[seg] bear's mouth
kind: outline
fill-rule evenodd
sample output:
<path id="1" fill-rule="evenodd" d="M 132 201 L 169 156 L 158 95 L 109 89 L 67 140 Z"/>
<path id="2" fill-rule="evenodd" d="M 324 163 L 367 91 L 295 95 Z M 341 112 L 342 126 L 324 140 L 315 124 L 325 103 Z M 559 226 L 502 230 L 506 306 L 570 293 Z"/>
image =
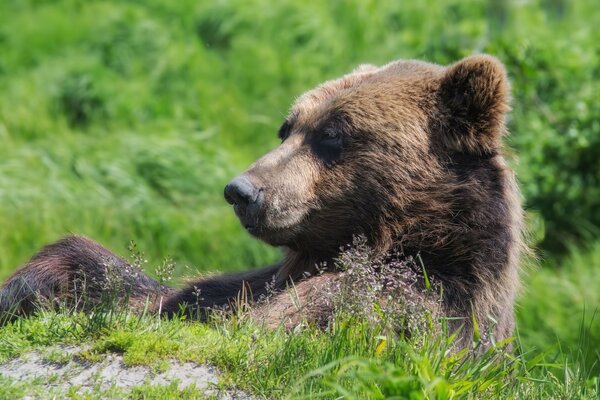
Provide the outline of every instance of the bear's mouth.
<path id="1" fill-rule="evenodd" d="M 294 241 L 296 234 L 299 229 L 299 223 L 279 224 L 272 226 L 259 219 L 251 222 L 246 222 L 240 217 L 240 221 L 245 230 L 253 236 L 260 240 L 265 242 L 273 246 L 287 246 Z"/>
<path id="2" fill-rule="evenodd" d="M 244 227 L 248 233 L 257 238 L 265 241 L 270 242 L 268 239 L 278 234 L 277 230 L 265 229 L 267 228 L 257 225 L 245 225 Z"/>
<path id="3" fill-rule="evenodd" d="M 263 225 L 257 224 L 242 224 L 248 233 L 257 238 L 271 245 L 276 246 L 281 246 L 286 245 L 291 238 L 290 231 L 289 229 L 273 228 L 268 228 Z"/>

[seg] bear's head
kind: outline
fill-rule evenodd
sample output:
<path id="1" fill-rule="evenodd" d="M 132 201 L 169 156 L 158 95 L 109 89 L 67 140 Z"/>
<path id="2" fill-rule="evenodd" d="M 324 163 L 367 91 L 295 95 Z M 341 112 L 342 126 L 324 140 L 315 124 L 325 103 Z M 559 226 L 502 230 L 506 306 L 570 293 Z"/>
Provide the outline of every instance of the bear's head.
<path id="1" fill-rule="evenodd" d="M 460 251 L 468 251 L 468 234 L 490 234 L 499 218 L 506 220 L 510 212 L 504 200 L 507 191 L 503 177 L 506 171 L 501 154 L 501 137 L 505 131 L 504 116 L 509 108 L 509 86 L 503 66 L 493 56 L 470 56 L 448 67 L 415 61 L 396 61 L 382 67 L 366 65 L 336 80 L 327 82 L 299 97 L 279 131 L 281 145 L 252 164 L 249 169 L 226 186 L 225 194 L 245 228 L 255 236 L 271 244 L 326 257 L 333 256 L 357 234 L 365 235 L 375 249 L 385 252 L 395 247 L 435 253 L 435 249 L 464 241 L 465 245 L 453 256 L 461 258 Z"/>

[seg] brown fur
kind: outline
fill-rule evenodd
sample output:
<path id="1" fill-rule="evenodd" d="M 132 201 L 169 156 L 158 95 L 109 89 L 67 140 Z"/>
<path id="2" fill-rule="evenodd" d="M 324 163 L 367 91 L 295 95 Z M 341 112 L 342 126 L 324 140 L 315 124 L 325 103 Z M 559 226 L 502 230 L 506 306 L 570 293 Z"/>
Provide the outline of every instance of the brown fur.
<path id="1" fill-rule="evenodd" d="M 509 85 L 503 66 L 492 56 L 472 56 L 446 67 L 415 61 L 396 61 L 382 67 L 363 66 L 337 80 L 329 81 L 298 98 L 280 131 L 283 144 L 251 165 L 242 176 L 258 190 L 254 213 L 235 205 L 239 218 L 252 234 L 270 244 L 286 248 L 286 257 L 278 264 L 259 271 L 204 280 L 178 291 L 162 287 L 144 277 L 128 283 L 137 299 L 151 292 L 163 295 L 162 311 L 176 313 L 183 304 L 195 304 L 203 310 L 227 304 L 243 289 L 257 297 L 268 293 L 267 287 L 283 288 L 293 280 L 304 309 L 312 308 L 301 316 L 319 319 L 324 313 L 319 304 L 325 286 L 341 281 L 336 271 L 313 277 L 316 264 L 327 262 L 332 266 L 341 246 L 351 242 L 354 235 L 364 235 L 376 254 L 383 257 L 390 252 L 421 256 L 428 274 L 443 286 L 442 314 L 459 318 L 454 325 L 464 325 L 461 345 L 466 345 L 472 332 L 472 316 L 484 330 L 489 328 L 498 340 L 512 335 L 514 298 L 517 287 L 522 221 L 520 198 L 514 176 L 504 161 L 501 138 L 505 132 L 504 117 L 509 108 Z M 74 276 L 82 273 L 103 278 L 99 265 L 115 256 L 86 239 L 73 237 L 45 249 L 4 284 L 1 294 L 4 304 L 21 304 L 21 310 L 27 311 L 31 293 L 65 293 Z M 281 293 L 255 311 L 256 316 L 270 323 L 298 324 L 300 307 Z M 25 297 L 22 282 L 32 286 Z M 112 261 L 127 266 L 121 258 Z"/>

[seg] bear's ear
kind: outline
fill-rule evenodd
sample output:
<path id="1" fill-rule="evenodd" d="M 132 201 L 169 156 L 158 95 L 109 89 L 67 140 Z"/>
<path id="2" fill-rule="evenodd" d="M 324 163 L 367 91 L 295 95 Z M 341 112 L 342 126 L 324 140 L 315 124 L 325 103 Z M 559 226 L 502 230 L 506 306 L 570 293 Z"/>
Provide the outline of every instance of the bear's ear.
<path id="1" fill-rule="evenodd" d="M 501 146 L 501 137 L 505 131 L 505 113 L 509 111 L 510 91 L 508 80 L 503 65 L 494 57 L 485 55 L 469 56 L 447 68 L 441 81 L 439 92 L 439 108 L 442 113 L 441 132 L 443 143 L 452 150 L 462 152 L 477 154 L 490 153 L 497 149 Z"/>

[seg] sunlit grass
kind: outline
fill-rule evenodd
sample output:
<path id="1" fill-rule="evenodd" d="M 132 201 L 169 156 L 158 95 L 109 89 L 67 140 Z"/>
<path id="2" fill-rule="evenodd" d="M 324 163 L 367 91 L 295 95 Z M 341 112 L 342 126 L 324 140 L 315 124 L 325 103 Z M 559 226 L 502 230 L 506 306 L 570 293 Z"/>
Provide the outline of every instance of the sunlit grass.
<path id="1" fill-rule="evenodd" d="M 523 297 L 518 308 L 518 334 L 516 338 L 495 345 L 480 354 L 454 348 L 451 332 L 432 328 L 419 331 L 409 337 L 398 336 L 383 319 L 377 322 L 341 313 L 326 329 L 308 326 L 289 332 L 282 328 L 274 330 L 258 325 L 241 312 L 226 320 L 218 315 L 207 323 L 191 322 L 184 318 L 165 319 L 148 312 L 132 312 L 121 303 L 108 301 L 85 313 L 72 311 L 68 308 L 57 311 L 40 310 L 36 316 L 7 323 L 0 330 L 0 362 L 40 349 L 44 350 L 56 345 L 76 345 L 82 348 L 74 357 L 96 363 L 108 353 L 122 353 L 125 366 L 147 365 L 160 370 L 171 358 L 182 362 L 209 363 L 221 370 L 220 387 L 241 389 L 266 398 L 329 398 L 382 399 L 391 397 L 435 399 L 442 398 L 492 398 L 531 399 L 597 398 L 600 383 L 598 372 L 598 322 L 584 313 L 584 304 L 594 303 L 600 290 L 600 280 L 594 275 L 587 275 L 586 288 L 576 300 L 569 287 L 581 279 L 580 268 L 596 262 L 600 252 L 596 246 L 585 255 L 575 254 L 560 270 L 560 283 L 556 284 L 557 272 L 549 269 L 537 271 L 526 287 L 542 296 Z M 131 394 L 157 391 L 163 399 L 179 391 L 174 387 L 160 389 L 146 386 L 135 389 Z M 8 380 L 4 392 L 19 393 L 26 389 L 20 384 Z M 27 393 L 33 393 L 45 384 L 44 378 L 27 389 Z M 108 396 L 123 396 L 125 392 L 117 391 L 96 394 Z M 46 357 L 57 359 L 51 352 Z"/>

